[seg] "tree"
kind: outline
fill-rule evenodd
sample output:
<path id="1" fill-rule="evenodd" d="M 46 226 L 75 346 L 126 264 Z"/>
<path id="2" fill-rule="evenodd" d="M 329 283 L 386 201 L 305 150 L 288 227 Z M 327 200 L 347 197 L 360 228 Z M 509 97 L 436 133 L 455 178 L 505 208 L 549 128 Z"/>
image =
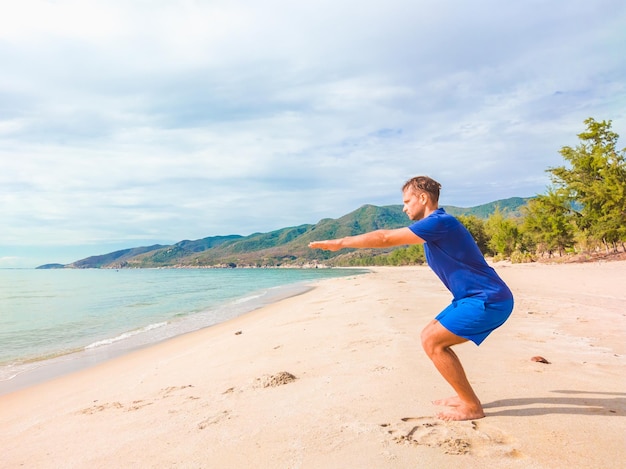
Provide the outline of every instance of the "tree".
<path id="1" fill-rule="evenodd" d="M 387 257 L 390 265 L 417 265 L 425 263 L 425 256 L 423 246 L 420 244 L 415 244 L 404 248 L 398 248 L 391 252 Z"/>
<path id="2" fill-rule="evenodd" d="M 485 226 L 486 233 L 489 237 L 488 246 L 493 253 L 501 255 L 505 257 L 510 257 L 513 252 L 520 247 L 521 235 L 517 225 L 510 219 L 504 217 L 499 208 L 487 219 Z"/>
<path id="3" fill-rule="evenodd" d="M 458 219 L 470 233 L 476 242 L 483 255 L 489 254 L 493 254 L 489 248 L 489 238 L 485 230 L 485 222 L 481 219 L 473 215 L 462 215 L 457 217 Z"/>
<path id="4" fill-rule="evenodd" d="M 538 251 L 546 253 L 551 257 L 555 249 L 561 256 L 565 249 L 574 246 L 574 227 L 572 223 L 572 210 L 568 198 L 552 189 L 545 195 L 540 195 L 530 200 L 524 210 L 525 215 L 522 227 L 525 233 L 529 234 Z"/>
<path id="5" fill-rule="evenodd" d="M 562 166 L 548 169 L 554 185 L 568 200 L 571 207 L 576 207 L 576 223 L 583 230 L 604 244 L 608 252 L 610 245 L 616 250 L 618 242 L 626 241 L 626 148 L 618 151 L 616 147 L 619 135 L 611 130 L 611 121 L 596 122 L 592 117 L 584 121 L 587 127 L 586 131 L 578 134 L 581 143 L 574 148 L 565 145 L 559 152 L 568 163 L 570 167 Z"/>

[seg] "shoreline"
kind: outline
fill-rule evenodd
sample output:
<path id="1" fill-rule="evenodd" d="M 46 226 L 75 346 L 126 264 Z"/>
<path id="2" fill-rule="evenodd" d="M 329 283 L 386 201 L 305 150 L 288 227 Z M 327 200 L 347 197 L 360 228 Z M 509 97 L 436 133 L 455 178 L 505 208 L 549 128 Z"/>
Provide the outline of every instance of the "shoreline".
<path id="1" fill-rule="evenodd" d="M 581 265 L 497 264 L 493 266 L 514 291 L 517 303 L 511 319 L 478 347 L 466 343 L 455 348 L 484 406 L 487 418 L 470 422 L 440 422 L 430 401 L 452 393 L 420 348 L 419 335 L 422 327 L 450 302 L 450 295 L 426 266 L 374 268 L 368 274 L 317 281 L 309 292 L 273 303 L 223 323 L 132 352 L 78 372 L 0 396 L 0 439 L 6 449 L 3 457 L 8 466 L 51 467 L 97 467 L 139 465 L 151 467 L 360 467 L 369 468 L 430 467 L 506 468 L 613 467 L 626 457 L 622 436 L 626 433 L 626 347 L 623 342 L 626 331 L 625 301 L 626 262 Z M 545 357 L 551 364 L 530 361 L 537 355 Z"/>
<path id="2" fill-rule="evenodd" d="M 77 349 L 63 350 L 51 357 L 36 358 L 10 365 L 3 365 L 3 368 L 15 367 L 14 375 L 6 379 L 0 379 L 0 397 L 71 373 L 78 372 L 141 349 L 152 347 L 177 337 L 196 332 L 250 313 L 255 310 L 291 297 L 301 295 L 312 289 L 311 282 L 305 281 L 262 290 L 257 294 L 236 299 L 212 309 L 217 312 L 224 311 L 224 320 L 206 325 L 197 326 L 193 324 L 195 315 L 191 315 L 177 321 L 168 321 L 162 324 L 166 330 L 156 337 L 148 333 L 158 328 L 153 324 L 123 333 L 120 337 L 128 335 L 128 341 L 120 340 L 116 337 L 102 340 Z"/>

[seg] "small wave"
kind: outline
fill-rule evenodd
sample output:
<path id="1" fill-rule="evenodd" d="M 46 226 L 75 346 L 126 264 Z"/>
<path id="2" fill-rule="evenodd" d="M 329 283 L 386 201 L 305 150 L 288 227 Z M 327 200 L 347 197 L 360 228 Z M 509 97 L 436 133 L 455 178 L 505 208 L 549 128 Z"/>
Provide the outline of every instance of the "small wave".
<path id="1" fill-rule="evenodd" d="M 166 326 L 169 322 L 161 322 L 159 323 L 152 324 L 137 330 L 126 332 L 115 337 L 98 341 L 88 345 L 84 349 L 88 350 L 112 344 L 146 332 L 162 327 Z"/>
<path id="2" fill-rule="evenodd" d="M 13 379 L 19 375 L 19 372 L 18 372 L 11 370 L 2 370 L 0 367 L 0 382 L 7 381 L 9 381 Z"/>
<path id="3" fill-rule="evenodd" d="M 237 299 L 232 301 L 231 304 L 240 304 L 255 300 L 256 299 L 261 298 L 266 295 L 266 292 L 262 292 L 262 293 L 251 295 Z"/>

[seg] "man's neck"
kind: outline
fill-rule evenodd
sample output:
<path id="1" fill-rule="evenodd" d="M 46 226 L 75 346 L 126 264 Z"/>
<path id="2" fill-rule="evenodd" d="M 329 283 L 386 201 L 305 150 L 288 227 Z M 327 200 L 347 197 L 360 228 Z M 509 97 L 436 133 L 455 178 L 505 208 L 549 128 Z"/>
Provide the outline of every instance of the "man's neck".
<path id="1" fill-rule="evenodd" d="M 428 216 L 434 212 L 439 209 L 438 205 L 434 205 L 432 206 L 427 206 L 424 213 L 424 218 L 428 217 Z"/>

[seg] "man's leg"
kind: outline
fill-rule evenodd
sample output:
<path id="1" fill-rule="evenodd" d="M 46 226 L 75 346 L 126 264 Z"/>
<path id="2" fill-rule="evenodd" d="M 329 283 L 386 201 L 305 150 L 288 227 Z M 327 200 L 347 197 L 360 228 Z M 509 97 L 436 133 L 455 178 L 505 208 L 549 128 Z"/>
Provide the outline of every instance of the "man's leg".
<path id="1" fill-rule="evenodd" d="M 423 348 L 439 372 L 457 393 L 457 397 L 436 402 L 441 404 L 455 406 L 452 409 L 439 413 L 438 417 L 444 420 L 463 420 L 478 419 L 484 417 L 483 409 L 466 376 L 460 360 L 450 347 L 468 341 L 452 333 L 443 327 L 437 320 L 432 320 L 424 329 L 421 336 Z"/>

